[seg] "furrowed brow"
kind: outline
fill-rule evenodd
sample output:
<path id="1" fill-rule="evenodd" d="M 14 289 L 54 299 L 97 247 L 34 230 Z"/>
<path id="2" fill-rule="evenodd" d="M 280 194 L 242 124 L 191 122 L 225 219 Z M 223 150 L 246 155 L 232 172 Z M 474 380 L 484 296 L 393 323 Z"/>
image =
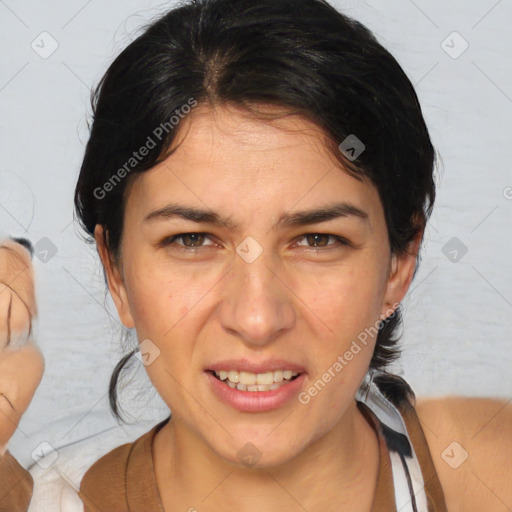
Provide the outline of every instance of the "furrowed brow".
<path id="1" fill-rule="evenodd" d="M 342 217 L 354 217 L 363 221 L 369 224 L 369 214 L 365 211 L 350 203 L 346 202 L 338 202 L 329 204 L 317 209 L 286 213 L 280 216 L 275 228 L 295 226 L 304 226 L 328 221 Z"/>
<path id="2" fill-rule="evenodd" d="M 369 224 L 369 216 L 367 212 L 350 203 L 345 202 L 328 204 L 320 208 L 300 211 L 283 213 L 279 218 L 278 222 L 273 226 L 274 230 L 286 227 L 291 227 L 304 226 L 329 221 L 337 218 L 348 217 L 353 217 Z M 198 223 L 208 224 L 233 230 L 237 230 L 240 226 L 229 218 L 224 217 L 213 211 L 186 206 L 172 203 L 162 208 L 152 212 L 145 217 L 144 222 L 152 222 L 166 220 L 177 217 Z"/>
<path id="3" fill-rule="evenodd" d="M 218 214 L 212 211 L 190 207 L 173 203 L 151 213 L 145 217 L 144 222 L 152 222 L 171 219 L 177 217 L 198 223 L 211 224 L 220 227 L 224 227 L 230 229 L 235 229 L 239 226 L 229 219 L 222 217 Z"/>

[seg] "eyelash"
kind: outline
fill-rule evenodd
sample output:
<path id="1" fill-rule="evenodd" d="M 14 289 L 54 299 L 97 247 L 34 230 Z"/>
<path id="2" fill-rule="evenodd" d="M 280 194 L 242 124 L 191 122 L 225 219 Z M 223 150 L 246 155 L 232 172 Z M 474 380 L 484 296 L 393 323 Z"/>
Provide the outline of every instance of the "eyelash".
<path id="1" fill-rule="evenodd" d="M 187 235 L 204 235 L 209 238 L 211 237 L 208 233 L 200 232 L 188 232 L 171 236 L 163 240 L 159 245 L 163 247 L 172 245 L 176 246 L 172 249 L 181 252 L 188 252 L 186 253 L 195 252 L 204 247 L 210 247 L 213 245 L 207 246 L 188 247 L 181 244 L 175 244 L 175 240 L 182 238 Z M 315 235 L 326 236 L 335 240 L 338 243 L 323 247 L 313 247 L 307 246 L 305 247 L 316 252 L 334 249 L 344 246 L 350 246 L 350 242 L 342 237 L 325 233 L 307 233 L 298 237 L 297 241 L 300 241 L 308 236 Z"/>

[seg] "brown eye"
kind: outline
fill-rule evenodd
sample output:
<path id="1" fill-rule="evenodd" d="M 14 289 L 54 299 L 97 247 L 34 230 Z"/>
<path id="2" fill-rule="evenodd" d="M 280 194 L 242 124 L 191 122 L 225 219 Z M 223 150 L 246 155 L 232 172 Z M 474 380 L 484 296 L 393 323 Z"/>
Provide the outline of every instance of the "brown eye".
<path id="1" fill-rule="evenodd" d="M 333 235 L 318 233 L 311 233 L 309 234 L 302 235 L 301 239 L 306 241 L 308 243 L 304 247 L 315 248 L 335 248 L 341 245 L 349 245 L 348 241 L 347 241 L 341 237 Z M 329 243 L 329 239 L 335 240 L 335 243 Z M 304 246 L 304 245 L 299 244 L 299 246 Z"/>
<path id="2" fill-rule="evenodd" d="M 205 238 L 204 234 L 200 233 L 190 233 L 182 235 L 180 237 L 183 241 L 185 246 L 191 246 L 195 247 L 197 246 L 201 246 Z"/>
<path id="3" fill-rule="evenodd" d="M 210 237 L 205 233 L 193 233 L 184 233 L 172 236 L 164 240 L 161 245 L 164 246 L 168 246 L 173 245 L 178 246 L 178 250 L 192 249 L 209 246 L 215 244 L 204 244 L 204 241 Z M 176 240 L 180 240 L 181 239 L 182 243 L 176 243 Z"/>
<path id="4" fill-rule="evenodd" d="M 308 234 L 307 236 L 306 234 L 306 239 L 309 243 L 313 243 L 314 247 L 323 247 L 327 245 L 329 240 L 329 235 L 321 234 Z"/>

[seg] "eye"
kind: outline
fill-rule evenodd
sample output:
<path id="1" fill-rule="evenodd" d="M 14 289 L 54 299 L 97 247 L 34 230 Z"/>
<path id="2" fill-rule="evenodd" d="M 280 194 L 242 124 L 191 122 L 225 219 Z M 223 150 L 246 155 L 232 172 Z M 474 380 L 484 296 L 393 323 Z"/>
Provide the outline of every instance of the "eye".
<path id="1" fill-rule="evenodd" d="M 187 251 L 189 249 L 193 250 L 205 246 L 203 243 L 205 239 L 210 237 L 205 233 L 201 233 L 193 232 L 191 233 L 184 233 L 172 236 L 167 238 L 162 241 L 160 245 L 163 246 L 175 245 L 177 250 L 183 251 Z M 180 240 L 181 239 L 183 243 L 176 243 L 176 240 Z M 216 244 L 207 244 L 210 246 Z"/>
<path id="2" fill-rule="evenodd" d="M 210 239 L 210 234 L 199 232 L 192 232 L 178 234 L 164 239 L 159 245 L 163 247 L 168 246 L 175 246 L 171 249 L 186 252 L 192 252 L 203 247 L 211 247 L 216 245 L 215 243 L 205 244 L 205 240 Z M 298 238 L 299 242 L 303 240 L 308 244 L 304 245 L 296 242 L 297 247 L 306 247 L 314 250 L 318 253 L 319 249 L 326 250 L 339 248 L 342 246 L 350 246 L 350 242 L 342 237 L 323 233 L 307 233 Z M 183 243 L 176 243 L 179 239 Z M 328 243 L 331 239 L 335 243 Z"/>
<path id="3" fill-rule="evenodd" d="M 315 245 L 306 245 L 312 249 L 325 248 L 329 249 L 334 248 L 341 246 L 347 246 L 351 244 L 348 241 L 342 237 L 339 236 L 321 233 L 308 233 L 310 234 L 305 234 L 300 237 L 299 240 L 305 240 L 308 244 L 311 243 Z M 336 242 L 333 244 L 328 244 L 329 239 L 332 239 Z"/>

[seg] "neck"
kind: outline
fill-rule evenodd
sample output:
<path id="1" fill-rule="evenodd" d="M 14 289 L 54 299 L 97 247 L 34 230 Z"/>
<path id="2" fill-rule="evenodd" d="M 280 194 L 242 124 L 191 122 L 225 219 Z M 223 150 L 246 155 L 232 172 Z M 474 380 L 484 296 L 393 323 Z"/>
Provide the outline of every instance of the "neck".
<path id="1" fill-rule="evenodd" d="M 282 512 L 283 508 L 289 511 L 338 511 L 345 508 L 354 512 L 370 510 L 376 486 L 379 460 L 379 448 L 376 434 L 354 401 L 337 425 L 327 434 L 313 443 L 292 459 L 281 465 L 264 469 L 235 466 L 217 455 L 183 425 L 172 418 L 156 435 L 153 446 L 153 454 L 157 483 L 165 511 L 205 509 L 211 511 L 238 510 L 242 512 Z"/>

